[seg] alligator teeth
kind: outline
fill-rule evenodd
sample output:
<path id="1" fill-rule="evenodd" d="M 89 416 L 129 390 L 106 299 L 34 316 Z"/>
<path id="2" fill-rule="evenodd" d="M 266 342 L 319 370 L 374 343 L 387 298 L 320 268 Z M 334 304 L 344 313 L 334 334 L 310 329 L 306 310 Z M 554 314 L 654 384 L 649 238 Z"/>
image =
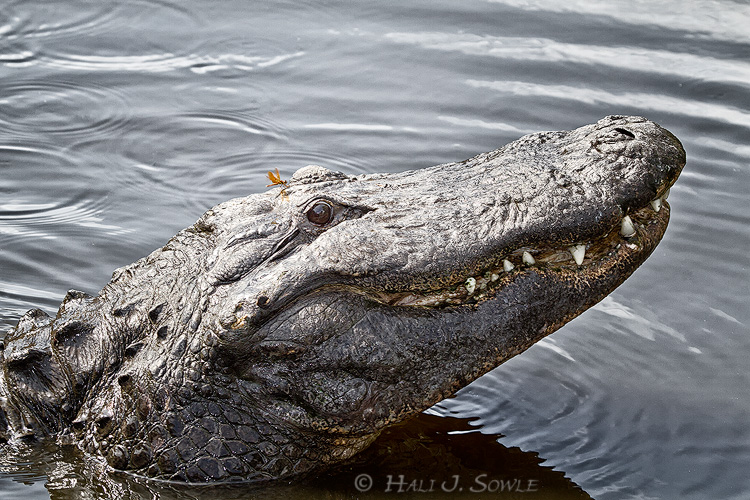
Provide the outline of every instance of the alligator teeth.
<path id="1" fill-rule="evenodd" d="M 504 260 L 503 261 L 503 268 L 505 272 L 509 272 L 513 270 L 514 269 L 514 265 L 508 260 L 506 259 Z"/>
<path id="2" fill-rule="evenodd" d="M 629 216 L 625 216 L 622 221 L 621 229 L 620 232 L 623 237 L 628 238 L 633 236 L 636 232 L 635 228 L 631 219 Z"/>
<path id="3" fill-rule="evenodd" d="M 651 201 L 651 206 L 654 210 L 655 212 L 659 212 L 663 204 L 663 201 L 667 199 L 669 195 L 671 189 L 667 189 L 662 196 L 656 199 Z"/>
<path id="4" fill-rule="evenodd" d="M 472 277 L 469 277 L 466 281 L 464 285 L 466 289 L 469 294 L 473 294 L 476 288 L 476 279 Z"/>
<path id="5" fill-rule="evenodd" d="M 528 251 L 524 251 L 522 256 L 522 260 L 524 264 L 529 265 L 534 265 L 536 262 L 534 258 Z"/>
<path id="6" fill-rule="evenodd" d="M 586 245 L 584 244 L 579 244 L 567 248 L 573 257 L 577 265 L 581 265 L 584 259 L 585 255 Z"/>

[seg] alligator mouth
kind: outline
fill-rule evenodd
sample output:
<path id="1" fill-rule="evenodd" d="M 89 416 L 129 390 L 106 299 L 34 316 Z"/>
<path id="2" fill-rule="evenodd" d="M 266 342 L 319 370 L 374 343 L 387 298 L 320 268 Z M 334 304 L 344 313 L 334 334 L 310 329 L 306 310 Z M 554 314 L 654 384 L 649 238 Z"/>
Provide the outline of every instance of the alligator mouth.
<path id="1" fill-rule="evenodd" d="M 477 275 L 470 276 L 444 289 L 425 292 L 379 292 L 372 298 L 390 306 L 401 306 L 437 308 L 478 303 L 493 296 L 511 280 L 518 275 L 531 270 L 553 272 L 563 274 L 576 273 L 580 275 L 595 274 L 597 270 L 614 261 L 623 260 L 629 255 L 636 254 L 647 249 L 645 259 L 661 238 L 668 224 L 670 208 L 666 201 L 669 189 L 664 194 L 651 202 L 648 206 L 623 217 L 622 222 L 600 238 L 585 242 L 573 242 L 553 244 L 543 243 L 539 246 L 526 246 L 502 251 L 495 264 Z"/>

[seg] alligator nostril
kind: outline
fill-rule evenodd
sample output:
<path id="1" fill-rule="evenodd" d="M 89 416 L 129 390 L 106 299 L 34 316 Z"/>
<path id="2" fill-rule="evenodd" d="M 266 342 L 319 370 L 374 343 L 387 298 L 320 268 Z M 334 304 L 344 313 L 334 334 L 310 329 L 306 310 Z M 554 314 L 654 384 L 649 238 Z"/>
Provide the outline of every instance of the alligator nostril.
<path id="1" fill-rule="evenodd" d="M 627 136 L 632 139 L 636 138 L 635 137 L 635 136 L 632 132 L 628 130 L 623 128 L 618 127 L 614 129 L 615 131 Z"/>
<path id="2" fill-rule="evenodd" d="M 263 308 L 267 308 L 269 305 L 269 298 L 265 296 L 260 296 L 257 301 L 257 303 L 258 307 Z"/>

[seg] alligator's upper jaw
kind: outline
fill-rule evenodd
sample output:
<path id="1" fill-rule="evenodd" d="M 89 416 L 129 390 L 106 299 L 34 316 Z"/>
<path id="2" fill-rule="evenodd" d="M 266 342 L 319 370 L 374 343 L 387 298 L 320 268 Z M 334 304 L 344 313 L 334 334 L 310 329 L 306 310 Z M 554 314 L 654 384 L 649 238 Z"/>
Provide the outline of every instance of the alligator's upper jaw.
<path id="1" fill-rule="evenodd" d="M 581 284 L 590 279 L 589 289 L 595 290 L 594 279 L 607 269 L 617 269 L 622 282 L 648 256 L 666 231 L 670 212 L 666 191 L 643 208 L 623 217 L 621 223 L 599 237 L 586 241 L 569 242 L 541 241 L 534 245 L 504 248 L 498 252 L 497 257 L 484 271 L 468 276 L 441 290 L 394 292 L 394 293 L 371 291 L 372 298 L 393 306 L 413 306 L 440 307 L 476 303 L 494 295 L 507 283 L 511 276 L 528 270 L 545 271 L 550 277 L 555 274 L 576 275 Z M 598 300 L 610 292 L 606 289 L 597 294 Z M 581 311 L 588 306 L 582 303 Z"/>
<path id="2" fill-rule="evenodd" d="M 664 234 L 669 218 L 669 207 L 665 200 L 685 163 L 685 153 L 679 141 L 670 133 L 657 125 L 637 117 L 608 117 L 597 124 L 573 131 L 561 143 L 562 154 L 557 165 L 544 165 L 535 172 L 522 172 L 530 184 L 542 184 L 541 188 L 531 189 L 531 202 L 521 199 L 527 211 L 506 227 L 488 233 L 484 249 L 467 235 L 468 243 L 463 260 L 473 264 L 468 273 L 460 274 L 452 261 L 446 261 L 444 267 L 452 282 L 439 288 L 421 285 L 404 291 L 381 293 L 378 298 L 392 305 L 439 307 L 454 304 L 473 303 L 502 287 L 502 276 L 528 268 L 544 269 L 550 272 L 574 273 L 582 283 L 601 272 L 600 268 L 616 266 L 622 281 L 645 259 Z M 477 234 L 481 232 L 483 224 L 491 227 L 504 226 L 494 221 L 487 223 L 476 217 Z M 448 279 L 433 279 L 431 283 L 444 283 Z M 508 181 L 518 183 L 518 173 Z M 539 136 L 529 136 L 526 140 L 537 141 Z M 479 250 L 472 256 L 472 250 L 478 246 Z M 513 214 L 513 208 L 502 215 Z M 587 191 L 582 195 L 575 189 Z"/>
<path id="3" fill-rule="evenodd" d="M 615 273 L 620 284 L 647 258 L 663 236 L 669 220 L 670 208 L 666 201 L 669 191 L 685 164 L 684 151 L 676 138 L 670 133 L 662 129 L 657 148 L 667 150 L 668 154 L 650 158 L 652 171 L 649 189 L 627 193 L 628 197 L 618 201 L 614 208 L 621 208 L 621 217 L 608 227 L 591 218 L 588 222 L 599 228 L 599 234 L 592 233 L 583 227 L 579 233 L 582 237 L 571 236 L 570 227 L 562 231 L 550 225 L 548 233 L 534 239 L 522 237 L 497 246 L 497 250 L 485 259 L 486 265 L 478 272 L 473 272 L 456 280 L 450 285 L 437 290 L 413 290 L 391 293 L 372 293 L 377 299 L 394 306 L 416 306 L 439 307 L 476 303 L 498 294 L 512 277 L 527 270 L 544 271 L 550 287 L 554 286 L 555 276 L 573 276 L 589 290 L 589 296 L 578 304 L 581 312 L 611 292 L 611 284 L 598 288 L 597 281 L 605 271 Z M 614 133 L 638 136 L 637 128 L 630 124 L 627 129 L 619 125 Z M 603 207 L 601 213 L 613 213 L 612 207 Z M 587 220 L 582 217 L 580 226 L 585 226 Z M 651 123 L 647 122 L 647 126 L 653 134 Z M 653 197 L 645 204 L 649 194 Z"/>
<path id="4" fill-rule="evenodd" d="M 685 154 L 678 140 L 668 131 L 642 118 L 614 116 L 570 132 L 537 134 L 525 137 L 496 152 L 480 155 L 464 162 L 388 176 L 374 175 L 323 182 L 292 184 L 276 204 L 305 207 L 314 199 L 326 199 L 360 215 L 317 234 L 293 254 L 252 271 L 238 289 L 235 302 L 242 305 L 231 312 L 242 325 L 260 324 L 287 305 L 322 286 L 350 286 L 388 305 L 439 306 L 462 303 L 492 284 L 508 270 L 531 265 L 572 269 L 584 280 L 586 270 L 614 251 L 641 224 L 659 223 L 658 210 L 685 163 Z"/>

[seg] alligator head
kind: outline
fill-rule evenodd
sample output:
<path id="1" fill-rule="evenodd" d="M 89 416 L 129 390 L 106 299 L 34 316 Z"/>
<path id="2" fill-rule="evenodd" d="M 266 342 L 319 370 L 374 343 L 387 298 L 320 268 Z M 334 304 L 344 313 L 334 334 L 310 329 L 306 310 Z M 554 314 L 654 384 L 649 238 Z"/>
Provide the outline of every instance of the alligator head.
<path id="1" fill-rule="evenodd" d="M 314 166 L 299 169 L 285 186 L 218 205 L 149 256 L 118 271 L 97 296 L 69 291 L 54 319 L 38 310 L 30 311 L 8 335 L 0 359 L 0 437 L 10 440 L 31 436 L 55 436 L 107 461 L 111 467 L 158 478 L 186 481 L 275 479 L 312 472 L 347 458 L 368 446 L 382 429 L 427 408 L 543 338 L 610 293 L 646 259 L 665 232 L 669 215 L 666 194 L 685 164 L 685 153 L 677 138 L 659 126 L 642 118 L 612 116 L 573 131 L 529 135 L 500 149 L 462 162 L 408 172 L 351 177 Z"/>

